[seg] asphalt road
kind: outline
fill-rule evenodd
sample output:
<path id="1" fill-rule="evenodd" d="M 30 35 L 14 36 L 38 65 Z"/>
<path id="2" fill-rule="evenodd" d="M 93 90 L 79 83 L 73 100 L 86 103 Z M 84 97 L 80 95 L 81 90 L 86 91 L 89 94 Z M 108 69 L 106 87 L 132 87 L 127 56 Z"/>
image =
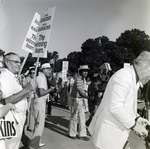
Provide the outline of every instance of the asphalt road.
<path id="1" fill-rule="evenodd" d="M 46 117 L 45 127 L 44 129 L 42 141 L 45 143 L 45 146 L 40 149 L 95 149 L 93 144 L 92 141 L 92 137 L 90 141 L 83 141 L 76 139 L 77 140 L 73 140 L 67 137 L 68 126 L 70 117 L 70 111 L 67 109 L 62 107 L 56 106 L 52 106 L 52 115 Z M 134 132 L 131 132 L 129 137 L 131 149 L 145 149 L 145 142 L 142 140 L 137 136 L 136 136 Z M 27 131 L 25 133 L 29 139 L 31 137 L 31 133 Z M 20 149 L 25 149 L 21 142 L 20 147 Z"/>

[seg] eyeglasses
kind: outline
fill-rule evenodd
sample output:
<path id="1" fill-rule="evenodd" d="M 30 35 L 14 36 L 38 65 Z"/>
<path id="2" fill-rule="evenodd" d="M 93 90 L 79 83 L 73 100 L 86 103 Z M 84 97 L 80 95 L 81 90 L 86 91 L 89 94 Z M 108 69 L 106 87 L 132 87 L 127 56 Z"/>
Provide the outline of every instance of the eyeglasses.
<path id="1" fill-rule="evenodd" d="M 19 61 L 11 60 L 7 60 L 13 62 L 16 64 L 21 64 L 21 62 Z"/>

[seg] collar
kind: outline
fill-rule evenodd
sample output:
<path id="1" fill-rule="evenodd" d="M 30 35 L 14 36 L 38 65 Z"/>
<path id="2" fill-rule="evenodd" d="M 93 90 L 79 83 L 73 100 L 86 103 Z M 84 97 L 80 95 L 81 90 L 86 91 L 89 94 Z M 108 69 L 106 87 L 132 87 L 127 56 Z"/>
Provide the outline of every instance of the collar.
<path id="1" fill-rule="evenodd" d="M 139 81 L 139 85 L 142 89 L 143 87 L 143 85 L 141 81 Z"/>
<path id="2" fill-rule="evenodd" d="M 79 75 L 78 76 L 79 78 L 84 81 L 86 79 L 84 78 Z"/>
<path id="3" fill-rule="evenodd" d="M 136 70 L 134 65 L 133 64 L 133 68 L 135 72 L 136 78 L 136 83 L 138 87 L 136 88 L 143 88 L 143 85 L 139 78 L 139 77 Z"/>
<path id="4" fill-rule="evenodd" d="M 6 68 L 3 68 L 3 71 L 5 71 L 9 73 L 11 75 L 16 78 L 17 75 L 14 74 Z"/>
<path id="5" fill-rule="evenodd" d="M 139 79 L 139 77 L 137 73 L 137 71 L 134 65 L 133 66 L 135 72 L 136 78 L 136 82 L 140 88 L 143 88 L 143 84 L 142 83 Z"/>
<path id="6" fill-rule="evenodd" d="M 138 83 L 140 81 L 139 78 L 137 71 L 134 65 L 133 64 L 133 68 L 135 72 L 136 78 L 136 83 Z"/>
<path id="7" fill-rule="evenodd" d="M 40 75 L 46 79 L 46 76 L 41 72 L 39 72 Z"/>

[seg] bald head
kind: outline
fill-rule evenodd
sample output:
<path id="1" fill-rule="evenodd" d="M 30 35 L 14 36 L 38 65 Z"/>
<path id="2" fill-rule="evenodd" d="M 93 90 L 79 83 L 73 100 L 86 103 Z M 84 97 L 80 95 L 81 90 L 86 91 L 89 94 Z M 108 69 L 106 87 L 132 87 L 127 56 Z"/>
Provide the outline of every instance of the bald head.
<path id="1" fill-rule="evenodd" d="M 150 67 L 150 52 L 146 51 L 142 51 L 144 52 L 141 52 L 139 56 L 134 60 L 134 64 L 138 65 L 142 67 L 146 68 Z"/>
<path id="2" fill-rule="evenodd" d="M 150 52 L 146 51 L 142 51 L 144 52 L 141 52 L 139 56 L 134 60 L 133 64 L 135 67 L 137 71 L 137 73 L 139 77 L 139 79 L 142 83 L 144 86 L 150 79 Z"/>
<path id="3" fill-rule="evenodd" d="M 15 74 L 19 74 L 18 73 L 20 69 L 21 63 L 20 57 L 15 53 L 12 52 L 8 53 L 7 53 L 4 58 L 4 62 L 5 68 L 6 68 L 10 71 Z"/>

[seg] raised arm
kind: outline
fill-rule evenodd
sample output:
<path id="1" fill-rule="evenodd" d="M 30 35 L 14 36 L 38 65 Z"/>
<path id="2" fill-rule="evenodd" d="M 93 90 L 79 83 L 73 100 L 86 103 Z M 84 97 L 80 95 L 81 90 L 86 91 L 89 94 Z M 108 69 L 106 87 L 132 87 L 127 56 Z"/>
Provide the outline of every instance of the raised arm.
<path id="1" fill-rule="evenodd" d="M 37 85 L 35 82 L 31 82 L 27 84 L 25 88 L 24 88 L 20 91 L 19 92 L 12 95 L 3 99 L 2 98 L 2 103 L 6 104 L 9 103 L 13 103 L 14 104 L 20 101 L 25 98 L 25 97 L 27 94 L 35 89 Z"/>

